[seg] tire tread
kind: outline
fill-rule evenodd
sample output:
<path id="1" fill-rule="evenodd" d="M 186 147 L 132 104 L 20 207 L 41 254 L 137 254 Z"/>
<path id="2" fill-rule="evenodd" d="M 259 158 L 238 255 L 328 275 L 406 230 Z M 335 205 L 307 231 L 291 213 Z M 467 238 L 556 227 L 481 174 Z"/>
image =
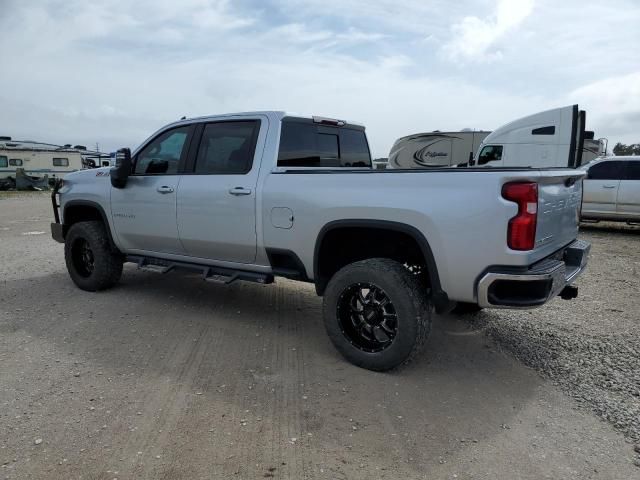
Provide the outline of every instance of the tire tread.
<path id="1" fill-rule="evenodd" d="M 65 259 L 70 276 L 76 285 L 80 288 L 87 291 L 98 291 L 107 289 L 119 282 L 123 268 L 123 259 L 121 254 L 112 249 L 104 224 L 99 221 L 84 221 L 73 224 L 67 233 L 65 245 Z M 75 273 L 71 256 L 71 244 L 75 237 L 82 237 L 88 240 L 94 251 L 94 257 L 99 264 L 90 277 L 81 277 Z"/>

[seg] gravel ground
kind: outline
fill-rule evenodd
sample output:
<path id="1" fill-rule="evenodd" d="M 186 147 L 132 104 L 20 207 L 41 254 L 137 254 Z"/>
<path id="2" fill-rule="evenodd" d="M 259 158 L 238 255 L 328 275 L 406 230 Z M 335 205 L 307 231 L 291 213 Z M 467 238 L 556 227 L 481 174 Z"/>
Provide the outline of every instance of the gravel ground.
<path id="1" fill-rule="evenodd" d="M 580 301 L 555 301 L 543 308 L 532 311 L 494 311 L 478 314 L 476 321 L 485 324 L 486 332 L 503 348 L 514 355 L 525 364 L 536 369 L 562 387 L 564 391 L 608 421 L 632 440 L 640 442 L 640 227 L 604 223 L 595 225 L 583 225 L 581 237 L 593 243 L 588 271 L 578 281 L 580 292 Z"/>
<path id="2" fill-rule="evenodd" d="M 629 427 L 622 427 L 626 437 L 553 384 L 558 383 L 569 393 L 584 386 L 587 398 L 601 399 L 609 415 L 632 415 L 633 395 L 602 387 L 579 362 L 583 349 L 598 342 L 610 350 L 610 368 L 592 353 L 584 358 L 630 389 L 638 358 L 628 358 L 627 371 L 614 367 L 622 361 L 618 349 L 635 341 L 638 284 L 633 268 L 638 257 L 638 234 L 594 229 L 582 233 L 595 244 L 590 270 L 580 281 L 581 297 L 568 303 L 558 300 L 543 308 L 527 312 L 491 312 L 465 319 L 437 315 L 425 352 L 406 368 L 382 375 L 346 364 L 328 341 L 321 321 L 321 302 L 310 285 L 281 280 L 271 286 L 242 283 L 225 286 L 208 284 L 193 275 L 157 275 L 127 265 L 120 286 L 101 293 L 78 291 L 65 270 L 61 246 L 49 239 L 50 205 L 48 195 L 0 194 L 0 479 L 207 479 L 211 478 L 342 479 L 588 479 L 632 479 L 640 476 Z M 495 345 L 513 349 L 528 365 L 543 365 L 555 377 L 550 381 Z"/>

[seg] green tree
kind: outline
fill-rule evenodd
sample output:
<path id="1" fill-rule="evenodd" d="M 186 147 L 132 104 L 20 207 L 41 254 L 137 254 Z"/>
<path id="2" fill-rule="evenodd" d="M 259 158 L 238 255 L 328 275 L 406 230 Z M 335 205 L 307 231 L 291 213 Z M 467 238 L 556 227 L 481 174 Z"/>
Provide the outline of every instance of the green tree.
<path id="1" fill-rule="evenodd" d="M 619 142 L 613 147 L 613 153 L 618 156 L 627 155 L 640 155 L 640 144 L 634 144 L 626 145 Z"/>

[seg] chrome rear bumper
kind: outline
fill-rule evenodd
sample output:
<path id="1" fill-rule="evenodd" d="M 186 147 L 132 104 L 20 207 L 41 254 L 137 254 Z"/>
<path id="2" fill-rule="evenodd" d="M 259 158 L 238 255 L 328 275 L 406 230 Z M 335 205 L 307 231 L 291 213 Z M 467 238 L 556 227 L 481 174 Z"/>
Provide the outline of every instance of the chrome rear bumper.
<path id="1" fill-rule="evenodd" d="M 566 287 L 570 285 L 586 267 L 591 244 L 581 240 L 577 240 L 564 249 L 524 270 L 515 269 L 506 267 L 502 269 L 498 268 L 483 275 L 477 284 L 478 306 L 485 308 L 530 308 L 542 305 L 556 296 L 560 295 Z M 576 297 L 575 291 L 571 294 L 563 295 L 564 299 Z"/>

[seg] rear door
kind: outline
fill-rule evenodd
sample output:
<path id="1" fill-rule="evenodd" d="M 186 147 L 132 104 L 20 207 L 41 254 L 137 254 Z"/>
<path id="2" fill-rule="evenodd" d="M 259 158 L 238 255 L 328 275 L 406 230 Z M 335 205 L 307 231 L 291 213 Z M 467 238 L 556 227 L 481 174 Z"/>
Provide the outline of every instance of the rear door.
<path id="1" fill-rule="evenodd" d="M 619 184 L 616 207 L 616 212 L 619 216 L 632 217 L 636 217 L 640 218 L 640 160 L 625 161 L 626 167 L 624 176 Z"/>
<path id="2" fill-rule="evenodd" d="M 610 215 L 615 216 L 616 212 L 616 206 L 619 187 L 624 174 L 625 162 L 617 160 L 606 160 L 597 163 L 588 168 L 587 173 L 587 177 L 584 182 L 584 191 L 582 212 L 586 215 L 589 214 Z"/>
<path id="3" fill-rule="evenodd" d="M 264 118 L 219 121 L 200 125 L 196 134 L 197 153 L 180 183 L 177 201 L 177 222 L 181 242 L 189 256 L 207 259 L 249 264 L 255 262 L 257 246 L 256 225 L 256 192 L 262 149 L 256 149 L 257 144 L 264 145 L 268 119 Z"/>

